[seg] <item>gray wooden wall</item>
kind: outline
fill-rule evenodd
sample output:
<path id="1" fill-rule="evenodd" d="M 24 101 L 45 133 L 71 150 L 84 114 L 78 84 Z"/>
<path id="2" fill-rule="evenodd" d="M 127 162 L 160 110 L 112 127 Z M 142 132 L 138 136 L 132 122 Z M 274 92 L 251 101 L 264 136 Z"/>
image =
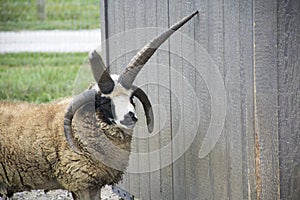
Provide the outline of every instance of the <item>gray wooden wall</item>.
<path id="1" fill-rule="evenodd" d="M 101 24 L 103 41 L 102 53 L 112 72 L 120 72 L 137 50 L 154 36 L 194 10 L 198 10 L 199 14 L 190 21 L 168 40 L 144 67 L 136 81 L 149 95 L 151 102 L 155 105 L 155 133 L 148 135 L 143 125 L 144 118 L 142 112 L 139 117 L 140 125 L 136 128 L 135 137 L 132 145 L 134 156 L 130 160 L 129 168 L 120 186 L 141 199 L 261 199 L 300 199 L 300 65 L 299 58 L 300 46 L 300 0 L 186 0 L 101 0 Z M 226 91 L 226 115 L 224 127 L 219 138 L 217 132 L 212 139 L 218 141 L 206 157 L 199 158 L 199 151 L 207 134 L 214 113 L 211 87 L 216 87 L 214 66 L 217 67 Z M 213 74 L 200 74 L 206 69 Z M 156 150 L 160 153 L 154 155 L 148 153 Z M 182 151 L 186 152 L 177 159 L 177 155 Z M 193 39 L 193 43 L 186 42 L 187 38 Z M 164 164 L 176 160 L 168 166 Z M 199 52 L 199 46 L 203 48 Z"/>

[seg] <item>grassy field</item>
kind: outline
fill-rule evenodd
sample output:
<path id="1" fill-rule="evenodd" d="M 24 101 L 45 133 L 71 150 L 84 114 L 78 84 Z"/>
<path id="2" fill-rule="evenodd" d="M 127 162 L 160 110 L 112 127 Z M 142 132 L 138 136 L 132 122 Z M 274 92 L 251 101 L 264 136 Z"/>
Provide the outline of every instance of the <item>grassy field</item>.
<path id="1" fill-rule="evenodd" d="M 63 97 L 72 95 L 74 84 L 74 80 L 79 69 L 87 58 L 87 53 L 58 53 L 60 54 L 52 53 L 17 53 L 15 54 L 0 54 L 0 100 L 6 99 L 27 101 L 39 103 L 46 102 Z"/>
<path id="2" fill-rule="evenodd" d="M 99 0 L 46 0 L 46 20 L 40 20 L 38 16 L 37 7 L 37 0 L 0 0 L 0 31 L 17 30 L 32 30 L 43 29 L 47 30 L 52 29 L 66 29 L 70 30 L 83 29 L 92 29 L 100 27 L 100 17 L 99 8 L 100 4 Z"/>
<path id="3" fill-rule="evenodd" d="M 19 100 L 39 103 L 46 102 L 62 97 L 73 95 L 74 81 L 78 71 L 82 65 L 83 61 L 87 59 L 87 53 L 13 53 L 11 54 L 0 54 L 0 100 L 6 99 L 11 100 Z M 20 30 L 57 29 L 64 29 L 68 30 L 100 28 L 99 0 L 46 0 L 46 20 L 39 19 L 37 5 L 37 0 L 0 0 L 0 31 L 5 31 L 12 30 L 16 31 Z"/>

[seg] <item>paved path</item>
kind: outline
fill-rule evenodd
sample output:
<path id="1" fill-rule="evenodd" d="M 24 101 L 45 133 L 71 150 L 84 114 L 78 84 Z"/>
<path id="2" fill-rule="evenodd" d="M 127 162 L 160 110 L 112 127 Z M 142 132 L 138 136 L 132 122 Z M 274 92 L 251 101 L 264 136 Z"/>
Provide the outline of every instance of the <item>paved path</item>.
<path id="1" fill-rule="evenodd" d="M 17 52 L 88 52 L 100 45 L 101 39 L 101 33 L 99 28 L 95 30 L 78 30 L 74 31 L 54 30 L 30 31 L 24 31 L 14 32 L 10 31 L 6 32 L 0 32 L 0 53 Z"/>

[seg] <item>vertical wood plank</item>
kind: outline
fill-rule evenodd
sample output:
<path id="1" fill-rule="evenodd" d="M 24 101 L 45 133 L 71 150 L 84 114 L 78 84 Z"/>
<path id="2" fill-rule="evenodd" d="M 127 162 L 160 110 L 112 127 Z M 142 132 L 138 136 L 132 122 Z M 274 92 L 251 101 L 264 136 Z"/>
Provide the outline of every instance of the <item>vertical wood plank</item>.
<path id="1" fill-rule="evenodd" d="M 209 12 L 208 21 L 208 30 L 209 34 L 208 41 L 208 51 L 213 60 L 218 67 L 223 79 L 224 79 L 225 70 L 224 67 L 224 53 L 225 49 L 224 44 L 224 19 L 223 21 L 224 14 L 224 10 L 223 6 L 225 1 L 212 0 L 214 1 L 208 1 L 208 14 Z M 224 197 L 228 197 L 228 186 L 227 182 L 228 178 L 228 171 L 229 171 L 227 163 L 228 160 L 227 157 L 228 154 L 226 146 L 226 137 L 227 137 L 223 131 L 216 145 L 209 155 L 210 161 L 209 159 L 210 165 L 208 170 L 210 181 L 210 186 L 212 191 L 211 195 L 213 199 L 221 199 Z"/>
<path id="2" fill-rule="evenodd" d="M 201 74 L 196 74 L 196 88 L 195 88 L 199 103 L 200 111 L 200 125 L 198 133 L 198 137 L 196 139 L 195 145 L 200 148 L 210 122 L 210 95 L 205 83 L 200 75 Z M 196 41 L 194 49 L 196 53 L 198 48 L 204 48 L 204 50 L 208 51 L 209 39 L 208 25 L 209 26 L 208 20 L 209 16 L 208 7 L 208 1 L 195 1 L 195 9 L 199 10 L 198 22 L 195 26 L 195 41 Z M 212 195 L 213 193 L 212 189 L 210 182 L 210 156 L 206 156 L 205 158 L 201 159 L 197 158 L 195 164 L 199 190 L 198 193 L 198 199 L 213 199 Z M 202 63 L 195 63 L 200 65 Z M 197 56 L 202 56 L 200 55 L 194 55 Z"/>
<path id="3" fill-rule="evenodd" d="M 145 162 L 143 156 L 138 156 L 137 164 L 141 166 L 137 174 L 135 174 L 137 180 L 136 180 L 139 184 L 139 193 L 135 195 L 140 199 L 142 199 L 145 197 L 149 198 L 149 191 L 150 193 L 149 185 L 149 181 L 148 174 L 141 174 L 141 170 L 145 169 L 145 165 L 149 165 L 149 161 Z M 139 125 L 142 119 L 144 122 L 141 124 L 145 124 L 144 112 L 140 106 L 139 118 L 138 127 L 136 127 L 136 134 L 135 132 L 136 141 L 137 153 L 144 153 L 148 151 L 148 143 L 142 142 L 141 138 L 147 134 L 147 130 L 144 129 L 146 128 Z M 145 5 L 145 0 L 134 1 L 135 11 L 135 28 L 143 28 L 146 26 Z M 146 66 L 139 74 L 135 82 L 136 86 L 142 86 L 142 88 L 149 96 L 147 88 L 143 85 L 147 82 L 146 78 L 147 74 L 145 72 Z M 134 40 L 136 40 L 136 49 L 135 54 L 146 42 L 146 35 L 144 31 L 136 33 Z"/>
<path id="4" fill-rule="evenodd" d="M 101 36 L 102 34 L 101 43 L 101 53 L 103 59 L 107 67 L 110 63 L 110 59 L 109 58 L 113 51 L 112 47 L 110 47 L 109 41 L 109 37 L 114 34 L 114 28 L 113 24 L 114 24 L 113 5 L 106 0 L 102 0 L 101 2 L 100 0 L 100 5 L 101 13 L 100 11 L 101 29 Z"/>
<path id="5" fill-rule="evenodd" d="M 280 0 L 278 4 L 278 51 L 278 83 L 279 95 L 278 99 L 279 115 L 279 154 L 280 176 L 280 199 L 300 199 L 300 152 L 300 84 L 300 63 L 299 59 L 300 45 L 300 2 L 296 0 L 285 1 Z"/>
<path id="6" fill-rule="evenodd" d="M 239 1 L 235 0 L 228 0 L 224 5 L 224 45 L 225 50 L 224 54 L 225 68 L 225 83 L 227 98 L 227 110 L 224 135 L 226 135 L 226 139 L 227 167 L 227 194 L 229 199 L 240 199 L 243 195 L 243 165 L 242 138 L 243 134 L 242 129 L 242 108 L 244 107 L 241 95 L 242 91 L 241 90 L 240 57 L 240 48 L 239 43 L 240 39 L 239 32 Z"/>
<path id="7" fill-rule="evenodd" d="M 149 143 L 149 138 L 146 129 L 145 129 L 144 133 L 139 133 L 139 152 L 144 154 L 145 155 L 141 157 L 140 164 L 144 172 L 139 174 L 140 178 L 140 198 L 143 199 L 151 199 L 151 187 L 150 172 Z M 155 27 L 156 21 L 155 11 L 156 3 L 155 1 L 143 1 L 144 5 L 138 9 L 143 9 L 143 14 L 145 18 L 144 25 L 143 23 L 143 28 L 146 28 L 150 26 L 149 24 L 153 23 L 152 27 Z M 142 85 L 147 84 L 143 87 L 146 93 L 149 94 L 149 89 L 147 85 L 148 82 L 148 77 L 150 72 L 151 72 L 149 68 L 150 68 L 149 63 L 153 58 L 152 57 L 144 67 L 141 73 L 143 73 L 144 74 L 141 81 Z M 151 40 L 154 35 L 152 35 L 146 31 L 145 30 L 145 34 L 141 39 L 142 43 L 141 47 L 142 47 L 150 40 Z M 157 98 L 157 96 L 156 95 L 151 93 L 151 102 L 153 105 L 153 99 Z M 156 118 L 156 114 L 154 117 Z"/>
<path id="8" fill-rule="evenodd" d="M 155 116 L 154 123 L 155 129 L 154 127 L 154 132 L 150 135 L 148 135 L 148 142 L 149 168 L 150 172 L 148 173 L 149 177 L 149 199 L 161 199 L 160 184 L 160 171 L 158 168 L 160 160 L 160 154 L 155 154 L 152 152 L 159 151 L 160 145 L 158 129 L 159 131 L 159 125 L 160 117 L 159 112 L 155 110 L 156 106 L 160 104 L 159 103 L 158 86 L 150 83 L 159 83 L 158 76 L 157 55 L 157 51 L 151 58 L 148 62 L 146 70 L 146 80 L 148 93 L 151 93 L 152 103 L 154 110 Z M 157 16 L 157 12 L 158 2 L 156 1 L 148 2 L 147 0 L 146 5 L 146 20 L 147 28 L 152 27 L 154 28 L 151 34 L 148 30 L 147 33 L 147 38 L 146 42 L 148 42 L 160 32 L 156 29 L 158 20 Z M 164 20 L 163 18 L 159 20 Z"/>
<path id="9" fill-rule="evenodd" d="M 241 117 L 242 122 L 241 126 L 242 130 L 241 131 L 243 139 L 242 142 L 242 146 L 243 150 L 242 155 L 243 163 L 243 199 L 256 199 L 256 194 L 255 161 L 254 146 L 255 148 L 254 127 L 254 90 L 253 85 L 254 81 L 253 72 L 254 71 L 253 66 L 253 10 L 252 1 L 244 0 L 240 2 L 240 7 L 239 5 L 240 15 L 239 25 L 240 27 L 240 59 L 241 93 L 242 114 Z"/>
<path id="10" fill-rule="evenodd" d="M 110 57 L 110 67 L 111 73 L 120 74 L 126 62 L 124 54 L 125 50 L 125 40 L 119 39 L 117 40 L 110 40 L 110 47 L 113 47 L 113 51 L 111 56 Z M 112 14 L 114 15 L 114 25 L 113 23 L 114 29 L 114 33 L 109 36 L 113 36 L 119 33 L 123 33 L 125 29 L 125 20 L 124 5 L 124 1 L 114 1 L 112 2 L 113 6 L 113 10 Z M 119 56 L 122 55 L 124 56 Z"/>
<path id="11" fill-rule="evenodd" d="M 195 26 L 198 21 L 196 16 L 179 30 L 182 35 L 183 39 L 181 43 L 182 52 L 182 56 L 184 60 L 183 65 L 183 76 L 187 79 L 189 84 L 183 84 L 184 101 L 183 101 L 185 109 L 183 115 L 184 131 L 185 141 L 184 146 L 187 150 L 184 155 L 185 169 L 185 183 L 186 199 L 199 199 L 199 184 L 197 170 L 195 163 L 196 160 L 198 160 L 198 155 L 199 149 L 196 144 L 194 139 L 197 132 L 198 127 L 194 127 L 197 129 L 190 128 L 193 127 L 193 123 L 197 123 L 198 118 L 192 120 L 190 117 L 193 112 L 198 114 L 196 117 L 199 117 L 199 111 L 197 107 L 194 106 L 195 99 L 191 97 L 190 92 L 196 92 L 196 71 L 194 62 L 195 60 L 195 53 L 193 50 L 194 46 L 194 42 L 188 42 L 188 37 L 190 40 L 194 40 L 195 34 Z M 189 0 L 189 1 L 182 2 L 182 17 L 187 15 L 191 13 L 195 10 L 193 1 Z M 190 142 L 194 140 L 194 145 Z"/>
<path id="12" fill-rule="evenodd" d="M 158 83 L 161 83 L 163 79 L 163 87 L 158 87 L 158 105 L 160 109 L 163 109 L 165 115 L 159 112 L 159 143 L 161 151 L 160 152 L 160 199 L 169 200 L 173 199 L 173 183 L 172 172 L 172 146 L 166 147 L 172 142 L 171 121 L 171 115 L 170 84 L 170 52 L 166 52 L 161 50 L 157 52 L 157 73 Z M 169 28 L 169 6 L 168 1 L 157 1 L 157 27 L 165 29 Z M 166 49 L 169 49 L 169 40 L 165 42 Z M 165 163 L 171 163 L 167 166 L 165 166 Z M 163 66 L 163 70 L 159 70 L 162 68 Z"/>
<path id="13" fill-rule="evenodd" d="M 137 174 L 134 174 L 135 180 L 139 185 L 139 191 L 134 195 L 140 199 L 146 198 L 144 197 L 149 198 L 149 191 L 150 193 L 149 184 L 149 174 L 140 172 L 149 166 L 149 161 L 147 157 L 145 162 L 145 156 L 138 156 L 135 162 L 136 165 L 139 165 L 139 171 L 137 171 Z M 148 142 L 142 139 L 146 134 L 148 136 L 147 131 L 143 125 L 145 124 L 144 111 L 141 106 L 138 112 L 139 116 L 139 120 L 138 125 L 135 130 L 135 138 L 136 153 L 143 153 L 141 154 L 147 153 L 148 149 Z M 145 0 L 140 0 L 139 1 L 135 1 L 130 5 L 135 7 L 135 28 L 140 29 L 138 28 L 143 28 L 146 26 L 145 5 Z M 131 38 L 136 41 L 135 50 L 133 56 L 146 42 L 146 35 L 144 31 L 136 31 L 136 35 Z M 143 85 L 147 83 L 145 70 L 146 66 L 139 74 L 135 82 L 136 86 L 142 86 L 142 88 L 149 96 L 147 88 Z M 128 12 L 130 12 L 130 6 L 128 6 Z"/>
<path id="14" fill-rule="evenodd" d="M 102 59 L 105 60 L 104 63 L 105 63 L 107 55 L 106 54 L 106 49 L 109 47 L 107 46 L 103 45 L 105 41 L 105 39 L 108 35 L 108 25 L 109 23 L 107 17 L 107 10 L 108 12 L 107 4 L 106 0 L 101 0 L 100 3 L 100 17 L 101 37 L 101 51 Z M 103 47 L 105 46 L 105 48 Z"/>
<path id="15" fill-rule="evenodd" d="M 115 67 L 111 67 L 112 61 L 113 60 L 113 56 L 115 53 L 116 46 L 115 42 L 110 39 L 112 36 L 116 34 L 115 25 L 115 8 L 114 4 L 110 1 L 107 1 L 108 11 L 107 10 L 108 32 L 108 37 L 105 39 L 109 42 L 106 44 L 110 45 L 105 48 L 108 48 L 108 52 L 107 56 L 108 60 L 107 61 L 107 67 L 110 67 L 111 73 L 115 73 L 115 72 L 113 68 Z"/>
<path id="16" fill-rule="evenodd" d="M 186 199 L 185 182 L 185 175 L 184 158 L 183 154 L 178 160 L 177 157 L 184 149 L 184 138 L 180 138 L 179 143 L 177 140 L 172 142 L 173 158 L 174 163 L 173 164 L 173 199 L 175 200 Z M 173 70 L 177 72 L 178 74 L 182 74 L 182 59 L 180 58 L 181 52 L 181 37 L 175 36 L 177 35 L 173 35 L 170 39 L 170 49 L 171 53 L 174 52 L 178 52 L 179 56 L 172 54 L 170 56 L 170 65 L 171 71 Z M 172 119 L 171 117 L 172 125 L 172 138 L 175 138 L 178 134 L 180 121 L 182 120 L 182 115 L 181 111 L 183 104 L 183 98 L 172 95 L 171 100 L 172 108 L 171 106 Z M 182 17 L 181 10 L 181 1 L 172 0 L 174 1 L 169 1 L 169 17 L 170 25 L 174 24 L 176 21 Z M 177 90 L 179 94 L 183 94 L 183 83 L 179 76 L 171 72 L 171 91 Z"/>
<path id="17" fill-rule="evenodd" d="M 259 162 L 257 166 L 257 199 L 279 199 L 279 183 L 278 136 L 278 116 L 277 77 L 277 34 L 277 4 L 272 0 L 259 1 L 255 0 L 254 3 L 254 21 L 255 25 L 254 32 L 254 41 L 255 45 L 254 54 L 254 60 L 255 80 L 254 84 L 255 100 L 255 130 L 258 140 L 257 142 L 258 150 L 256 155 Z"/>
<path id="18" fill-rule="evenodd" d="M 141 178 L 144 182 L 143 184 L 144 186 L 141 194 L 143 199 L 152 199 L 151 197 L 156 187 L 159 187 L 159 179 L 155 179 L 155 172 L 150 172 L 152 169 L 152 165 L 156 163 L 155 158 L 150 157 L 150 154 L 156 144 L 153 144 L 153 141 L 151 141 L 152 136 L 147 134 L 143 136 L 144 146 L 144 150 L 147 155 L 147 160 L 145 163 L 145 158 L 142 162 L 147 165 L 147 172 L 142 174 Z M 144 13 L 145 17 L 145 22 L 144 26 L 146 29 L 150 27 L 156 27 L 156 1 L 144 1 L 145 7 Z M 145 74 L 144 81 L 143 79 L 143 84 L 145 84 L 145 88 L 148 94 L 151 94 L 151 100 L 152 106 L 157 99 L 157 94 L 154 90 L 152 93 L 149 83 L 149 78 L 156 75 L 152 69 L 153 65 L 152 63 L 156 55 L 153 55 L 152 57 L 145 66 L 144 70 Z M 145 31 L 144 40 L 144 45 L 153 38 L 156 33 L 152 31 Z M 157 112 L 154 115 L 156 123 L 157 117 Z M 153 186 L 154 183 L 157 186 Z"/>

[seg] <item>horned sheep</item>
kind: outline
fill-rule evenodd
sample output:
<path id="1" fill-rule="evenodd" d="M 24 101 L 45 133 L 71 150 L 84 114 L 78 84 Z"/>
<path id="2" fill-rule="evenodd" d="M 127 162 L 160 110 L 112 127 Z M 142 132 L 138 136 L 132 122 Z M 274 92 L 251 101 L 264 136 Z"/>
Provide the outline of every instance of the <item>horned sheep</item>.
<path id="1" fill-rule="evenodd" d="M 133 85 L 135 78 L 144 65 L 157 49 L 167 38 L 195 15 L 197 11 L 178 22 L 144 46 L 131 60 L 120 75 L 110 75 L 108 69 L 97 52 L 93 51 L 89 56 L 90 65 L 97 84 L 73 98 L 68 98 L 45 104 L 36 104 L 16 102 L 0 102 L 0 197 L 5 198 L 10 197 L 16 192 L 38 189 L 50 190 L 57 189 L 65 189 L 71 192 L 74 199 L 100 199 L 101 187 L 118 183 L 127 167 L 129 158 L 133 129 L 137 121 L 133 100 L 134 96 L 141 101 L 145 112 L 149 132 L 153 131 L 153 115 L 150 102 L 143 90 Z"/>

